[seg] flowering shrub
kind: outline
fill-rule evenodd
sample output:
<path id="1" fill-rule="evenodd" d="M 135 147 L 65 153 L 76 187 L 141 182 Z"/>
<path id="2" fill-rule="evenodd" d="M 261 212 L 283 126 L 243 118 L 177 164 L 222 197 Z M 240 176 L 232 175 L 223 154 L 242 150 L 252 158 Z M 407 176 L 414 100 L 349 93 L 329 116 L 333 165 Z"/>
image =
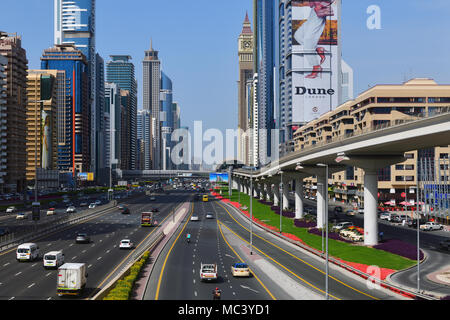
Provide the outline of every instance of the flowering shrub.
<path id="1" fill-rule="evenodd" d="M 303 228 L 314 228 L 316 225 L 317 224 L 311 221 L 308 221 L 296 219 L 294 220 L 294 224 L 296 227 Z"/>
<path id="2" fill-rule="evenodd" d="M 417 260 L 417 246 L 408 243 L 397 239 L 391 239 L 377 245 L 373 248 L 396 254 L 412 260 Z M 420 260 L 424 259 L 424 255 L 422 251 L 420 251 Z"/>
<path id="3" fill-rule="evenodd" d="M 288 210 L 284 210 L 283 209 L 282 216 L 290 218 L 295 218 L 295 212 L 293 212 Z M 271 206 L 271 209 L 274 213 L 279 215 L 280 213 L 280 207 L 276 206 Z"/>
<path id="4" fill-rule="evenodd" d="M 328 238 L 331 239 L 348 243 L 352 243 L 352 241 L 350 241 L 341 237 L 338 233 L 333 232 L 329 232 L 328 234 Z M 315 228 L 313 228 L 308 230 L 308 233 L 317 235 L 322 236 L 322 230 Z"/>

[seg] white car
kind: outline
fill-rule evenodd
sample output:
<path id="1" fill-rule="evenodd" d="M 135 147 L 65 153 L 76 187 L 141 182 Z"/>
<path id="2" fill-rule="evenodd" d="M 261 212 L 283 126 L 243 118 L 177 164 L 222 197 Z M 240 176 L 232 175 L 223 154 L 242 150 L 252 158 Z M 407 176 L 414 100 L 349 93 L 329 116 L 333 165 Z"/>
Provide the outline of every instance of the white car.
<path id="1" fill-rule="evenodd" d="M 95 203 L 97 205 L 101 205 L 101 200 L 96 200 Z"/>
<path id="2" fill-rule="evenodd" d="M 16 220 L 21 220 L 28 219 L 28 215 L 25 213 L 18 213 L 16 217 Z"/>
<path id="3" fill-rule="evenodd" d="M 331 228 L 334 230 L 339 231 L 343 229 L 347 228 L 353 225 L 353 223 L 351 222 L 341 222 L 339 223 L 338 223 L 334 226 Z"/>
<path id="4" fill-rule="evenodd" d="M 96 208 L 96 204 L 95 203 L 91 203 L 89 206 L 89 209 Z"/>
<path id="5" fill-rule="evenodd" d="M 66 213 L 74 213 L 76 212 L 76 208 L 73 206 L 71 206 L 66 209 Z"/>
<path id="6" fill-rule="evenodd" d="M 193 221 L 199 221 L 199 217 L 197 215 L 193 215 L 190 220 Z"/>
<path id="7" fill-rule="evenodd" d="M 206 219 L 213 219 L 213 214 L 211 213 L 207 213 L 206 215 Z"/>
<path id="8" fill-rule="evenodd" d="M 442 230 L 443 228 L 443 226 L 437 223 L 433 222 L 428 222 L 420 226 L 420 230 L 428 231 L 437 230 Z"/>
<path id="9" fill-rule="evenodd" d="M 121 240 L 119 247 L 119 249 L 132 249 L 133 247 L 133 242 L 132 244 L 131 240 L 127 239 L 122 239 L 124 240 Z"/>
<path id="10" fill-rule="evenodd" d="M 6 210 L 6 213 L 13 213 L 17 211 L 16 207 L 12 206 L 10 208 L 9 206 Z"/>
<path id="11" fill-rule="evenodd" d="M 50 208 L 47 212 L 46 215 L 49 216 L 57 214 L 56 213 L 54 208 Z"/>

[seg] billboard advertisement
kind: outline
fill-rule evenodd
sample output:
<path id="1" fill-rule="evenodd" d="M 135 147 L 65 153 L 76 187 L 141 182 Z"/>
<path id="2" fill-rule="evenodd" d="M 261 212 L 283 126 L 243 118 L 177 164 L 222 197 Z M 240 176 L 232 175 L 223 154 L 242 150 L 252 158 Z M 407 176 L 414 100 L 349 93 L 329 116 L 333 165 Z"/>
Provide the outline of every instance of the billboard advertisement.
<path id="1" fill-rule="evenodd" d="M 52 161 L 51 138 L 51 119 L 50 114 L 46 111 L 42 110 L 41 119 L 41 157 L 42 161 L 41 166 L 44 169 L 51 169 Z"/>
<path id="2" fill-rule="evenodd" d="M 210 182 L 218 183 L 219 182 L 223 182 L 228 183 L 229 179 L 228 178 L 228 173 L 210 173 Z"/>
<path id="3" fill-rule="evenodd" d="M 81 172 L 83 173 L 78 173 L 78 179 L 81 181 L 94 181 L 94 173 L 88 172 Z"/>
<path id="4" fill-rule="evenodd" d="M 339 34 L 339 23 L 341 8 L 341 0 L 314 1 L 294 0 L 292 4 L 292 55 L 291 59 L 292 81 L 292 123 L 306 123 L 337 107 L 339 103 L 340 88 L 339 81 L 341 58 Z"/>

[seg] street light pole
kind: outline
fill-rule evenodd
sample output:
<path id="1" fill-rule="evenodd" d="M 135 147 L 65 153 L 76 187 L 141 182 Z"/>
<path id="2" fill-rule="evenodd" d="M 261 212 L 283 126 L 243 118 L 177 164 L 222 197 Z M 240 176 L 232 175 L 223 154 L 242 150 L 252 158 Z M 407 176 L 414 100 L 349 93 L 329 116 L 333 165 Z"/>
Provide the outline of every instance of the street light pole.
<path id="1" fill-rule="evenodd" d="M 283 171 L 280 171 L 281 179 L 281 181 L 279 193 L 281 192 L 280 199 L 280 235 L 282 232 L 282 222 L 283 204 L 283 187 L 284 189 L 283 180 Z"/>
<path id="2" fill-rule="evenodd" d="M 253 179 L 253 170 L 251 171 L 250 186 L 250 255 L 252 255 L 252 250 L 253 246 L 252 239 L 252 226 L 253 222 L 252 215 L 252 211 L 253 193 L 253 185 L 252 181 Z"/>
<path id="3" fill-rule="evenodd" d="M 329 262 L 328 241 L 328 182 L 329 168 L 327 164 L 316 164 L 321 167 L 325 167 L 325 177 L 324 190 L 327 192 L 324 192 L 325 200 L 325 221 L 326 219 L 325 226 L 325 251 L 326 255 L 325 272 L 325 299 L 328 300 L 329 298 L 329 289 L 328 285 L 329 269 Z"/>

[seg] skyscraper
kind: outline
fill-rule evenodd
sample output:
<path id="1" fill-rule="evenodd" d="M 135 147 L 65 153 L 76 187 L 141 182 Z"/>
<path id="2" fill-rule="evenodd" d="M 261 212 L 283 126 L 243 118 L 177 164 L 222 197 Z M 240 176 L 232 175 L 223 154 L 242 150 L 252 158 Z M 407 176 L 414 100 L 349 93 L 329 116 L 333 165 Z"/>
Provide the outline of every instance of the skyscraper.
<path id="1" fill-rule="evenodd" d="M 272 129 L 275 129 L 275 120 L 274 116 L 275 100 L 274 84 L 275 76 L 275 11 L 275 1 L 271 0 L 254 0 L 254 33 L 254 39 L 256 39 L 254 54 L 254 70 L 257 76 L 254 80 L 257 85 L 255 92 L 255 97 L 257 104 L 257 126 L 255 129 L 257 132 L 255 138 L 258 144 L 258 157 L 257 162 L 253 164 L 257 166 L 265 165 L 271 161 L 270 159 L 276 156 L 272 151 L 279 148 L 273 145 Z"/>
<path id="2" fill-rule="evenodd" d="M 151 149 L 151 114 L 149 110 L 142 109 L 138 111 L 137 124 L 137 134 L 138 142 L 140 145 L 139 149 L 140 161 L 139 165 L 136 169 L 143 170 L 150 170 L 151 168 L 150 147 Z"/>
<path id="3" fill-rule="evenodd" d="M 104 114 L 105 102 L 105 83 L 104 60 L 97 52 L 95 61 L 96 63 L 96 82 L 95 86 L 96 92 L 95 97 L 96 101 L 95 116 L 95 132 L 96 148 L 91 149 L 91 151 L 96 153 L 94 165 L 95 171 L 95 176 L 98 177 L 101 170 L 107 168 L 103 142 L 107 134 L 105 130 Z"/>
<path id="4" fill-rule="evenodd" d="M 87 172 L 91 169 L 90 162 L 91 129 L 90 122 L 91 111 L 89 102 L 88 79 L 88 66 L 86 58 L 83 53 L 72 45 L 56 45 L 55 47 L 45 50 L 41 59 L 41 69 L 46 70 L 61 70 L 65 71 L 66 103 L 66 109 L 64 113 L 65 130 L 64 141 L 59 138 L 58 155 L 58 166 L 60 171 L 67 172 L 71 172 L 75 177 L 75 169 L 78 173 L 83 172 Z M 61 123 L 61 114 L 59 109 L 58 123 Z"/>
<path id="5" fill-rule="evenodd" d="M 8 59 L 0 54 L 0 115 L 0 123 L 4 123 L 7 119 L 7 114 L 2 111 L 7 111 L 6 88 L 6 73 L 5 71 L 7 67 L 8 63 Z M 7 174 L 6 168 L 8 167 L 3 164 L 7 162 L 7 153 L 3 152 L 0 152 L 0 192 L 3 192 L 3 188 L 5 180 L 4 178 Z M 7 126 L 1 125 L 0 128 L 0 134 L 2 137 L 7 135 Z M 3 150 L 5 145 L 5 141 L 0 140 L 0 150 Z"/>
<path id="6" fill-rule="evenodd" d="M 7 167 L 3 170 L 0 185 L 0 192 L 20 192 L 25 190 L 26 154 L 26 114 L 27 94 L 26 89 L 28 62 L 26 55 L 26 51 L 22 48 L 22 42 L 21 37 L 16 34 L 10 34 L 0 31 L 0 57 L 4 57 L 2 66 L 5 81 L 3 81 L 3 98 L 0 94 L 0 100 L 4 98 L 7 102 L 3 104 L 1 124 L 2 130 L 1 145 L 2 161 L 1 166 Z"/>
<path id="7" fill-rule="evenodd" d="M 121 105 L 120 88 L 117 84 L 105 82 L 105 106 L 104 110 L 105 126 L 105 162 L 106 160 L 105 167 L 115 169 L 120 167 L 121 153 Z"/>
<path id="8" fill-rule="evenodd" d="M 160 99 L 161 81 L 161 63 L 158 57 L 158 51 L 153 50 L 152 43 L 150 45 L 150 50 L 145 51 L 145 56 L 143 62 L 143 109 L 151 111 L 152 121 L 152 149 L 151 153 L 152 161 L 152 169 L 161 169 L 161 128 L 160 119 L 161 103 Z"/>
<path id="9" fill-rule="evenodd" d="M 169 170 L 172 168 L 172 164 L 170 160 L 170 151 L 173 145 L 171 141 L 171 135 L 173 131 L 174 123 L 172 108 L 173 102 L 173 89 L 171 80 L 165 73 L 161 71 L 161 94 L 160 92 L 161 106 L 160 118 L 161 124 L 161 150 L 163 153 L 163 159 L 162 168 Z"/>
<path id="10" fill-rule="evenodd" d="M 247 84 L 249 80 L 253 79 L 254 70 L 253 69 L 253 34 L 247 13 L 243 24 L 243 28 L 239 37 L 238 44 L 239 69 L 238 92 L 238 160 L 244 163 L 248 164 L 247 157 L 249 153 L 250 144 L 249 129 L 249 121 L 251 116 L 249 113 L 249 109 L 247 103 Z"/>
<path id="11" fill-rule="evenodd" d="M 103 103 L 97 105 L 99 102 L 96 97 L 97 91 L 96 87 L 97 83 L 96 79 L 97 77 L 96 72 L 97 68 L 96 63 L 96 43 L 95 39 L 96 21 L 96 5 L 95 0 L 54 0 L 54 44 L 72 44 L 83 53 L 86 58 L 87 63 L 88 83 L 88 88 L 89 92 L 88 101 L 91 110 L 90 121 L 91 130 L 90 145 L 91 162 L 90 163 L 90 170 L 96 171 L 98 162 L 95 157 L 98 155 L 97 144 L 97 139 L 96 135 L 98 132 L 97 126 L 99 113 L 97 109 L 103 107 Z"/>
<path id="12" fill-rule="evenodd" d="M 129 93 L 129 102 L 126 106 L 127 108 L 128 118 L 130 122 L 128 125 L 129 131 L 128 140 L 129 140 L 128 144 L 130 147 L 129 164 L 122 164 L 122 167 L 132 170 L 136 169 L 136 153 L 137 149 L 136 145 L 137 141 L 137 136 L 136 132 L 137 128 L 137 83 L 135 77 L 135 66 L 130 61 L 132 56 L 126 55 L 111 55 L 111 61 L 107 62 L 106 69 L 106 82 L 115 83 L 119 86 L 121 90 L 127 90 Z"/>

